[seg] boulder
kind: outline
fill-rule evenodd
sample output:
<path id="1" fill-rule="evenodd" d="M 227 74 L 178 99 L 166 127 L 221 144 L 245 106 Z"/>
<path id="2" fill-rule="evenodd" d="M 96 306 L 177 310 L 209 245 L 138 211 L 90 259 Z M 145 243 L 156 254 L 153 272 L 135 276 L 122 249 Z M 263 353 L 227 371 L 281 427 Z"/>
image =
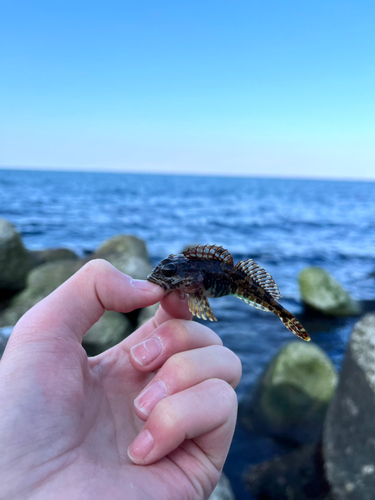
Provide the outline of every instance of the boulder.
<path id="1" fill-rule="evenodd" d="M 0 298 L 6 298 L 21 290 L 25 287 L 27 275 L 32 266 L 32 261 L 27 251 L 24 246 L 20 236 L 16 229 L 11 223 L 4 219 L 0 219 Z"/>
<path id="2" fill-rule="evenodd" d="M 112 311 L 106 311 L 96 324 L 84 335 L 82 344 L 89 356 L 90 355 L 96 355 L 114 346 L 128 336 L 133 330 L 131 324 L 123 314 Z"/>
<path id="3" fill-rule="evenodd" d="M 321 268 L 317 267 L 308 267 L 301 271 L 299 275 L 299 286 L 303 302 L 308 307 L 327 315 L 342 316 L 359 315 L 362 311 L 361 305 L 351 297 L 342 287 L 328 272 Z"/>
<path id="4" fill-rule="evenodd" d="M 10 301 L 7 308 L 0 313 L 0 326 L 14 326 L 24 313 L 26 312 L 37 303 L 48 295 L 69 278 L 83 265 L 83 261 L 78 261 L 68 260 L 48 263 L 37 267 L 30 272 L 27 278 L 26 288 L 21 292 L 13 297 Z"/>
<path id="5" fill-rule="evenodd" d="M 152 265 L 147 261 L 142 258 L 136 256 L 132 256 L 116 254 L 111 254 L 104 257 L 106 260 L 123 273 L 130 276 L 135 279 L 141 279 L 145 280 L 152 270 Z"/>
<path id="6" fill-rule="evenodd" d="M 118 235 L 104 241 L 99 247 L 96 252 L 97 255 L 100 256 L 111 253 L 119 253 L 137 256 L 144 259 L 148 260 L 148 251 L 145 242 L 141 239 L 132 235 Z"/>
<path id="7" fill-rule="evenodd" d="M 337 376 L 335 368 L 324 352 L 316 345 L 299 341 L 292 341 L 282 348 L 269 365 L 254 389 L 240 405 L 240 419 L 243 424 L 253 431 L 276 437 L 288 441 L 292 444 L 301 444 L 314 442 L 320 439 L 323 425 L 324 417 L 336 386 Z"/>
<path id="8" fill-rule="evenodd" d="M 38 266 L 44 264 L 48 262 L 52 262 L 64 260 L 78 260 L 79 258 L 77 254 L 71 250 L 66 248 L 58 248 L 56 249 L 48 249 L 36 251 L 31 251 L 29 252 L 34 263 L 34 266 Z"/>
<path id="9" fill-rule="evenodd" d="M 324 471 L 323 460 L 321 445 L 311 444 L 302 447 L 292 452 L 270 460 L 258 465 L 254 466 L 249 473 L 245 475 L 245 481 L 250 491 L 254 497 L 261 499 L 274 500 L 326 500 L 333 499 Z"/>
<path id="10" fill-rule="evenodd" d="M 226 477 L 224 473 L 222 473 L 218 484 L 210 496 L 208 500 L 235 500 L 235 497 L 233 492 L 228 478 Z"/>
<path id="11" fill-rule="evenodd" d="M 375 490 L 375 314 L 369 314 L 360 320 L 355 326 L 351 335 L 340 375 L 338 387 L 327 414 L 324 431 L 324 451 L 326 471 L 328 479 L 338 500 L 374 500 Z"/>
<path id="12" fill-rule="evenodd" d="M 90 256 L 90 259 L 99 258 L 105 259 L 122 272 L 136 279 L 146 279 L 152 270 L 153 267 L 149 260 L 146 244 L 140 239 L 134 236 L 128 235 L 118 235 L 106 241 L 99 247 L 95 253 Z"/>

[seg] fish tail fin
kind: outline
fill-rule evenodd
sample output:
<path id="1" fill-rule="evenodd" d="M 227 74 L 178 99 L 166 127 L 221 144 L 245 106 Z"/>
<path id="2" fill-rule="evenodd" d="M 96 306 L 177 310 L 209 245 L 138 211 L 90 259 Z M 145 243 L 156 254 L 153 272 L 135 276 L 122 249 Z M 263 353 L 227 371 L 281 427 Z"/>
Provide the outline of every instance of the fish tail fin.
<path id="1" fill-rule="evenodd" d="M 302 339 L 306 341 L 312 340 L 306 331 L 301 324 L 290 312 L 283 308 L 282 312 L 278 313 L 279 318 L 286 327 L 288 329 L 294 334 Z"/>

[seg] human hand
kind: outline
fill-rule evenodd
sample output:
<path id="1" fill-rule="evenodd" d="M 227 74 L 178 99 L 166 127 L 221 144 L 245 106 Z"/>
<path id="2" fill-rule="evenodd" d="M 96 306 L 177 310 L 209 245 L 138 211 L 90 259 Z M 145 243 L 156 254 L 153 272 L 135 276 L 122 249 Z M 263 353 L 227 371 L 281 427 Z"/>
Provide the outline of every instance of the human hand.
<path id="1" fill-rule="evenodd" d="M 219 337 L 210 329 L 191 320 L 187 302 L 174 293 L 163 298 L 164 290 L 153 283 L 133 280 L 104 261 L 91 261 L 59 288 L 24 315 L 13 330 L 0 366 L 0 499 L 91 499 L 190 499 L 194 500 L 207 498 L 217 483 L 229 448 L 235 426 L 237 402 L 234 390 L 240 378 L 241 366 L 237 356 L 223 346 Z M 115 347 L 93 358 L 88 358 L 81 344 L 82 336 L 101 317 L 105 309 L 126 312 L 159 302 L 161 305 L 155 317 Z"/>

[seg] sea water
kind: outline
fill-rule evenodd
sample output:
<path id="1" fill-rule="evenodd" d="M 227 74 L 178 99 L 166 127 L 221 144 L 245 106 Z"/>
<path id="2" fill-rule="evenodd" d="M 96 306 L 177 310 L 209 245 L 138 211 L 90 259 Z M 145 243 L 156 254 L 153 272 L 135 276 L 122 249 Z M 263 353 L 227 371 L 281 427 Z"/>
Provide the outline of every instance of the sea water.
<path id="1" fill-rule="evenodd" d="M 179 253 L 186 244 L 216 244 L 228 249 L 236 261 L 251 257 L 273 276 L 283 296 L 281 303 L 299 317 L 303 314 L 298 287 L 298 274 L 305 266 L 323 266 L 358 300 L 375 300 L 375 279 L 371 275 L 375 270 L 375 183 L 276 179 L 63 172 L 0 170 L 0 216 L 12 222 L 21 234 L 27 248 L 34 250 L 55 247 L 68 247 L 82 256 L 91 253 L 106 239 L 118 234 L 131 234 L 142 238 L 147 244 L 151 259 L 155 263 L 171 253 Z M 211 326 L 222 338 L 224 343 L 238 354 L 243 364 L 243 376 L 237 391 L 241 401 L 274 354 L 287 342 L 295 338 L 275 316 L 253 309 L 231 296 L 211 301 L 213 310 L 219 321 Z M 232 481 L 238 499 L 248 497 L 241 484 L 241 473 L 250 464 L 260 462 L 281 451 L 271 440 L 253 436 L 248 441 L 243 430 L 238 427 L 225 470 Z M 324 349 L 339 370 L 346 344 L 355 318 L 323 323 L 311 333 L 314 342 Z"/>

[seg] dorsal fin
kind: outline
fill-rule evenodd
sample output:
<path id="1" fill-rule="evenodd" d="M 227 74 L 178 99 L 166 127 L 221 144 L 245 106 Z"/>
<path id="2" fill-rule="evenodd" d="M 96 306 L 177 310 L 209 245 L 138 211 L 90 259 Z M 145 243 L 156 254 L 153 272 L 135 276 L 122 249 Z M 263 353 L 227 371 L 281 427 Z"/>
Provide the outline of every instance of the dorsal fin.
<path id="1" fill-rule="evenodd" d="M 246 260 L 238 262 L 235 267 L 243 272 L 250 277 L 255 281 L 275 299 L 280 299 L 281 295 L 277 286 L 271 275 L 263 268 L 258 264 L 251 259 Z"/>
<path id="2" fill-rule="evenodd" d="M 233 259 L 229 251 L 220 246 L 208 244 L 204 246 L 199 245 L 195 247 L 188 248 L 183 254 L 186 258 L 190 259 L 194 259 L 198 258 L 205 259 L 218 260 L 226 263 L 232 265 L 234 265 Z"/>

